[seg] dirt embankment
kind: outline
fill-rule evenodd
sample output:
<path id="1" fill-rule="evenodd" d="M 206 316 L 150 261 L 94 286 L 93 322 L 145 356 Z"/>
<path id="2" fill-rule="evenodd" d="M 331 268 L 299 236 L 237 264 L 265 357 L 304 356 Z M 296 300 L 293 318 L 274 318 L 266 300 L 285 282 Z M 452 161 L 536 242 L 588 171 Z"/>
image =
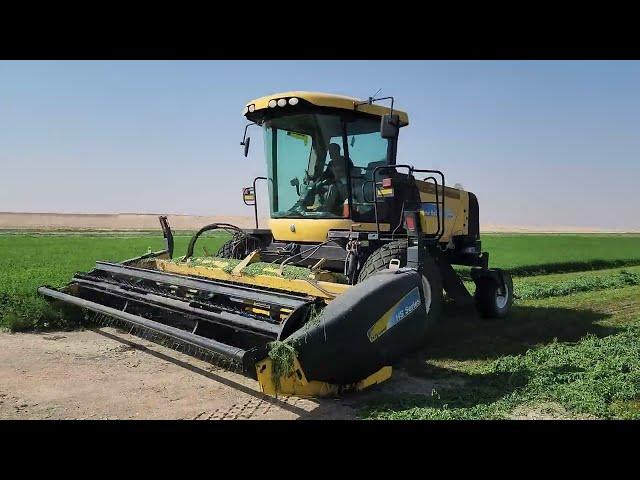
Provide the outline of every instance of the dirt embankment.
<path id="1" fill-rule="evenodd" d="M 45 213 L 6 213 L 0 212 L 0 230 L 91 230 L 120 231 L 161 230 L 158 218 L 159 214 L 67 214 Z M 172 230 L 196 230 L 208 224 L 219 222 L 229 223 L 244 228 L 255 228 L 255 219 L 250 216 L 206 216 L 176 215 L 168 214 L 168 220 Z"/>
<path id="2" fill-rule="evenodd" d="M 133 213 L 111 214 L 71 214 L 49 213 L 22 213 L 0 212 L 0 230 L 89 230 L 120 231 L 159 230 L 158 214 L 137 214 Z M 219 222 L 229 223 L 244 228 L 253 228 L 256 224 L 253 216 L 203 216 L 168 214 L 169 223 L 174 230 L 196 230 L 207 224 Z M 482 224 L 481 228 L 482 232 L 513 233 L 622 233 L 623 230 L 607 230 L 598 228 L 594 228 L 563 226 L 539 226 Z M 260 218 L 260 227 L 266 227 L 268 219 Z M 638 232 L 635 230 L 624 230 L 629 233 Z"/>

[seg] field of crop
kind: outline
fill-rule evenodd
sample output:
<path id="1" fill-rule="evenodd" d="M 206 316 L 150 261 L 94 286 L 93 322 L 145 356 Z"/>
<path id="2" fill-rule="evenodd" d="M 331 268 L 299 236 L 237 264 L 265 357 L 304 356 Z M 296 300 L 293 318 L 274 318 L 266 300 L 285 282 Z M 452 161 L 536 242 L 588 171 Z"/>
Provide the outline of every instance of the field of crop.
<path id="1" fill-rule="evenodd" d="M 563 234 L 548 235 L 538 234 L 502 234 L 498 235 L 482 235 L 482 248 L 490 253 L 490 264 L 510 269 L 512 275 L 532 275 L 590 270 L 640 264 L 640 253 L 638 249 L 640 242 L 640 236 L 636 234 L 613 235 L 607 234 L 591 234 L 585 235 Z"/>
<path id="2" fill-rule="evenodd" d="M 462 311 L 448 303 L 441 325 L 435 329 L 423 351 L 403 361 L 400 367 L 413 376 L 434 379 L 436 386 L 431 395 L 377 395 L 359 410 L 360 418 L 401 419 L 512 418 L 640 418 L 640 235 L 483 235 L 483 249 L 490 252 L 491 265 L 508 269 L 513 273 L 516 301 L 512 315 L 506 320 L 483 321 L 467 310 Z M 37 287 L 45 284 L 57 287 L 64 285 L 76 271 L 88 271 L 96 260 L 118 261 L 162 248 L 164 240 L 157 234 L 61 234 L 0 234 L 0 325 L 13 331 L 73 327 L 36 294 Z M 202 245 L 212 254 L 227 237 L 210 235 L 198 243 L 198 253 L 202 253 Z M 176 255 L 185 251 L 189 236 L 176 236 Z"/>
<path id="3" fill-rule="evenodd" d="M 23 330 L 68 327 L 68 319 L 60 317 L 36 291 L 39 286 L 46 285 L 60 287 L 68 283 L 75 272 L 88 270 L 92 268 L 96 260 L 120 261 L 143 254 L 150 250 L 156 251 L 164 248 L 164 239 L 156 234 L 115 234 L 107 236 L 103 234 L 62 234 L 32 234 L 28 235 L 10 234 L 0 234 L 0 250 L 4 253 L 0 259 L 0 326 L 16 331 Z M 203 254 L 203 247 L 214 254 L 220 245 L 228 238 L 225 234 L 202 235 L 196 246 L 197 254 Z M 175 240 L 175 255 L 183 255 L 190 239 L 189 235 L 176 235 Z"/>

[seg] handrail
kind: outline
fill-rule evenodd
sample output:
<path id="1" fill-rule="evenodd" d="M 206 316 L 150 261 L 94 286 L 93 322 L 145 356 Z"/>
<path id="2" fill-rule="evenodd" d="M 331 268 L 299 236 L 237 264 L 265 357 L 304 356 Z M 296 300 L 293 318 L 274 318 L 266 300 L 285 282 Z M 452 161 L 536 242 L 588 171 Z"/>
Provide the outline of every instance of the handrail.
<path id="1" fill-rule="evenodd" d="M 429 183 L 433 181 L 435 192 L 436 201 L 420 202 L 422 203 L 435 204 L 438 228 L 434 234 L 426 234 L 427 237 L 438 239 L 444 235 L 445 229 L 445 176 L 441 171 L 428 169 L 417 169 L 410 165 L 400 164 L 402 165 L 382 165 L 375 167 L 372 173 L 372 180 L 365 181 L 362 186 L 363 200 L 367 203 L 373 203 L 374 209 L 377 235 L 380 236 L 380 227 L 378 213 L 378 204 L 379 202 L 377 192 L 378 188 L 376 178 L 379 171 L 392 170 L 397 171 L 398 168 L 406 168 L 408 176 L 416 181 L 413 173 L 425 173 L 432 174 L 420 180 Z M 374 199 L 370 202 L 367 201 L 364 188 L 369 183 L 374 183 Z M 442 188 L 442 198 L 440 201 L 439 187 L 438 180 L 435 175 L 440 176 Z"/>

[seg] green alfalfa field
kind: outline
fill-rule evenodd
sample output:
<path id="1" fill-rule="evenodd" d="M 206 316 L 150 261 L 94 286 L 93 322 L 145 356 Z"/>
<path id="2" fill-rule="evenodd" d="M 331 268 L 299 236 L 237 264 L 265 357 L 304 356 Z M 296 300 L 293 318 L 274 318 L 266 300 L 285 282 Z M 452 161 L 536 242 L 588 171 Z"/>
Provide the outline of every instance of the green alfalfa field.
<path id="1" fill-rule="evenodd" d="M 517 298 L 512 315 L 506 320 L 482 321 L 471 311 L 460 311 L 448 303 L 443 322 L 433 332 L 425 348 L 396 366 L 412 375 L 436 380 L 434 390 L 428 395 L 375 395 L 362 404 L 358 414 L 361 418 L 390 419 L 511 418 L 536 414 L 543 418 L 640 418 L 640 235 L 498 234 L 482 236 L 483 250 L 489 251 L 491 265 L 512 271 Z M 8 331 L 76 328 L 74 319 L 65 318 L 36 294 L 40 285 L 63 286 L 75 272 L 89 270 L 96 260 L 119 261 L 163 248 L 164 240 L 159 233 L 108 233 L 23 234 L 13 232 L 0 235 L 0 326 Z M 224 235 L 209 235 L 198 242 L 196 254 L 213 253 L 228 237 Z M 176 236 L 176 255 L 183 254 L 190 237 L 185 233 Z"/>

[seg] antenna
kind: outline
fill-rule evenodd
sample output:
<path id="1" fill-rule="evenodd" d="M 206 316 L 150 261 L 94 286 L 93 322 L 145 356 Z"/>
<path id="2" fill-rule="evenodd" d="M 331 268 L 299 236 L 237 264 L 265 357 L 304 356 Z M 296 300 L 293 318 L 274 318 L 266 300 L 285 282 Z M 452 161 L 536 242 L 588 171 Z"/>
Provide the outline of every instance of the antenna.
<path id="1" fill-rule="evenodd" d="M 374 95 L 374 96 L 368 97 L 368 101 L 354 102 L 353 104 L 356 111 L 358 107 L 362 105 L 369 104 L 373 104 L 373 102 L 378 102 L 384 100 L 391 100 L 390 110 L 390 114 L 393 115 L 394 99 L 392 96 L 386 97 L 375 98 L 375 95 L 377 95 L 382 89 L 381 87 Z"/>
<path id="2" fill-rule="evenodd" d="M 372 103 L 374 99 L 377 95 L 382 89 L 383 88 L 379 88 L 372 96 L 368 97 L 369 99 L 369 103 Z"/>

